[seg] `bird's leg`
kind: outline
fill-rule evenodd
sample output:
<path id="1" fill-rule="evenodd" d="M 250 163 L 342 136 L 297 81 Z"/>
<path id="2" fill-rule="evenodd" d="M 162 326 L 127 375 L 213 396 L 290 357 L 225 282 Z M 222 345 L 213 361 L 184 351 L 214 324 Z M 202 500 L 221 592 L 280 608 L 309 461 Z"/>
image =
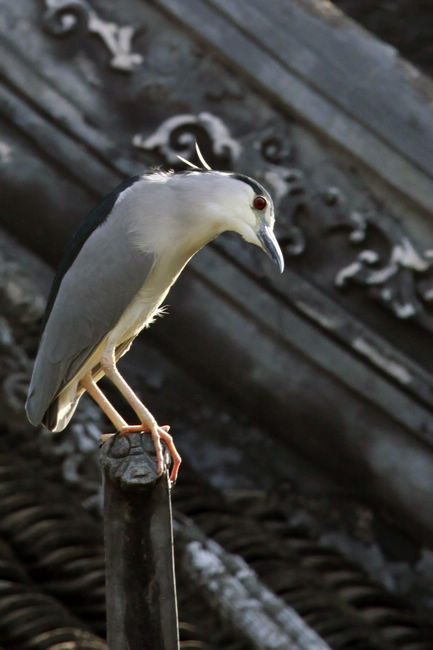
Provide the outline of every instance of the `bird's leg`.
<path id="1" fill-rule="evenodd" d="M 120 435 L 136 431 L 147 431 L 151 434 L 155 447 L 157 463 L 157 471 L 158 475 L 162 473 L 163 469 L 163 454 L 161 444 L 161 439 L 166 443 L 173 460 L 173 465 L 170 476 L 170 480 L 174 483 L 176 480 L 179 467 L 181 462 L 181 458 L 175 446 L 172 438 L 164 428 L 159 427 L 155 419 L 151 413 L 144 405 L 124 379 L 116 367 L 114 352 L 114 347 L 108 345 L 104 351 L 101 360 L 101 366 L 107 376 L 115 385 L 137 415 L 140 421 L 140 425 L 127 426 L 122 426 L 120 430 Z"/>
<path id="2" fill-rule="evenodd" d="M 106 397 L 97 385 L 90 372 L 79 381 L 83 387 L 100 407 L 119 432 L 120 429 L 120 435 L 135 432 L 143 431 L 143 424 L 128 426 L 126 422 L 114 408 Z M 160 438 L 167 444 L 173 459 L 173 469 L 170 476 L 170 481 L 175 482 L 179 466 L 181 462 L 181 458 L 174 445 L 172 437 L 168 433 L 169 426 L 158 427 Z M 108 436 L 115 434 L 105 434 Z"/>
<path id="3" fill-rule="evenodd" d="M 115 409 L 97 385 L 92 376 L 91 372 L 88 372 L 80 381 L 81 384 L 98 405 L 112 423 L 117 430 L 121 429 L 127 426 L 127 423 Z"/>

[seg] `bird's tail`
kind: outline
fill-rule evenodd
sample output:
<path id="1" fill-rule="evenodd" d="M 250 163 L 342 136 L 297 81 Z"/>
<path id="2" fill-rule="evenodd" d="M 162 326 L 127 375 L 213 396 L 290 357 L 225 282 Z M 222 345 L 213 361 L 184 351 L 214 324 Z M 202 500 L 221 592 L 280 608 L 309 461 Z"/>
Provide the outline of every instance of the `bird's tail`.
<path id="1" fill-rule="evenodd" d="M 46 428 L 54 432 L 59 432 L 65 429 L 72 417 L 78 405 L 78 403 L 83 393 L 83 390 L 77 390 L 78 387 L 76 381 L 65 389 L 64 389 L 50 405 L 44 415 L 42 422 Z"/>
<path id="2" fill-rule="evenodd" d="M 83 392 L 77 390 L 77 386 L 75 382 L 73 385 L 66 388 L 51 402 L 45 412 L 41 416 L 37 395 L 37 390 L 31 387 L 26 403 L 25 407 L 28 419 L 35 426 L 42 424 L 48 429 L 54 432 L 60 432 L 67 426 L 73 415 L 77 407 L 80 398 Z"/>

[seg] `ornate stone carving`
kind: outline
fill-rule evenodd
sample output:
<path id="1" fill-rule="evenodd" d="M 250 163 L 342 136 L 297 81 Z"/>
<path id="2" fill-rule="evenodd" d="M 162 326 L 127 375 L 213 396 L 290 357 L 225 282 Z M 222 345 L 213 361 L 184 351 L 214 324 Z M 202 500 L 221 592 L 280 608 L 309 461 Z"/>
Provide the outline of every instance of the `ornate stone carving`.
<path id="1" fill-rule="evenodd" d="M 274 201 L 283 218 L 278 221 L 276 226 L 278 239 L 284 254 L 292 257 L 300 255 L 304 252 L 306 243 L 305 235 L 301 227 L 295 222 L 297 213 L 305 204 L 308 189 L 303 172 L 299 169 L 280 166 L 273 166 L 264 173 L 264 178 L 274 191 Z M 290 201 L 290 205 L 286 204 Z"/>
<path id="2" fill-rule="evenodd" d="M 146 151 L 157 151 L 162 157 L 166 164 L 176 166 L 183 165 L 176 156 L 179 155 L 191 161 L 195 156 L 195 141 L 199 142 L 200 148 L 209 164 L 216 169 L 232 169 L 241 152 L 242 147 L 239 142 L 233 139 L 224 123 L 219 117 L 203 111 L 200 115 L 186 114 L 177 115 L 164 121 L 153 134 L 147 137 L 137 134 L 133 138 L 133 146 Z"/>
<path id="3" fill-rule="evenodd" d="M 145 489 L 152 485 L 158 477 L 156 467 L 156 457 L 152 438 L 146 433 L 133 433 L 126 436 L 115 435 L 102 445 L 101 462 L 104 470 L 113 482 L 118 482 L 122 489 L 132 488 Z M 164 445 L 165 462 L 170 464 L 170 458 Z"/>
<path id="4" fill-rule="evenodd" d="M 141 55 L 131 51 L 131 43 L 134 32 L 134 28 L 130 26 L 120 26 L 114 23 L 102 20 L 92 8 L 87 0 L 44 0 L 47 8 L 43 18 L 44 27 L 48 33 L 57 36 L 62 36 L 78 28 L 79 24 L 84 24 L 90 33 L 100 37 L 111 54 L 110 66 L 116 70 L 130 72 L 137 66 L 141 64 L 143 59 Z"/>
<path id="5" fill-rule="evenodd" d="M 369 296 L 380 302 L 398 318 L 413 320 L 429 331 L 433 331 L 433 316 L 428 309 L 433 299 L 433 273 L 429 273 L 433 265 L 433 250 L 420 250 L 410 238 L 400 223 L 389 215 L 373 209 L 362 211 L 351 209 L 339 188 L 331 185 L 319 190 L 299 169 L 277 165 L 272 169 L 265 172 L 265 177 L 273 187 L 276 199 L 284 216 L 279 223 L 279 239 L 286 254 L 293 257 L 304 253 L 306 242 L 305 231 L 296 222 L 296 215 L 303 209 L 304 219 L 314 216 L 319 223 L 320 232 L 316 229 L 314 236 L 320 239 L 326 231 L 330 234 L 341 229 L 348 231 L 348 242 L 350 246 L 365 246 L 351 263 L 338 270 L 335 276 L 335 286 L 340 290 L 352 283 L 365 287 Z M 285 150 L 281 144 L 276 143 L 271 150 L 274 160 L 279 163 L 278 153 Z M 264 153 L 264 158 L 269 160 L 269 156 Z"/>
<path id="6" fill-rule="evenodd" d="M 344 228 L 349 232 L 349 243 L 353 246 L 365 245 L 354 261 L 339 270 L 335 278 L 335 286 L 340 289 L 352 283 L 365 287 L 372 298 L 379 301 L 399 319 L 411 319 L 429 331 L 433 331 L 433 316 L 429 311 L 429 303 L 433 298 L 433 277 L 429 272 L 433 265 L 433 250 L 421 251 L 409 237 L 399 222 L 387 214 L 372 210 L 363 211 L 351 210 L 344 205 L 344 198 L 336 188 L 329 188 L 323 198 L 329 203 L 332 193 L 332 201 L 336 208 L 335 215 L 337 220 L 328 222 L 328 230 Z"/>
<path id="7" fill-rule="evenodd" d="M 300 169 L 283 167 L 280 163 L 289 157 L 290 150 L 276 138 L 261 149 L 265 160 L 276 163 L 273 168 L 265 172 L 264 176 L 273 187 L 276 200 L 284 217 L 279 222 L 279 239 L 286 254 L 293 257 L 304 252 L 306 241 L 305 231 L 296 222 L 296 215 L 303 209 L 304 219 L 308 220 L 314 215 L 316 229 L 313 236 L 320 239 L 325 232 L 330 234 L 341 229 L 348 231 L 349 246 L 365 246 L 356 256 L 354 261 L 340 269 L 335 276 L 335 285 L 339 290 L 352 283 L 365 287 L 372 298 L 379 301 L 399 319 L 411 319 L 429 331 L 433 331 L 433 315 L 429 311 L 429 305 L 433 300 L 433 273 L 428 273 L 433 265 L 433 250 L 420 250 L 410 238 L 400 223 L 389 215 L 373 209 L 362 211 L 351 209 L 340 189 L 331 185 L 322 189 L 306 178 Z"/>

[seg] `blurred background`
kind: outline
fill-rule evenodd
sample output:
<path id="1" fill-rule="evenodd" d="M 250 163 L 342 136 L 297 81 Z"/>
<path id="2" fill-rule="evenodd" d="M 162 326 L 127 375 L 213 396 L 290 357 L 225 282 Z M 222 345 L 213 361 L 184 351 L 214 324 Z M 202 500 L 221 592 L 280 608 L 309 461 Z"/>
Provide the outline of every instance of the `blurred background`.
<path id="1" fill-rule="evenodd" d="M 433 9 L 430 2 L 411 0 L 271 0 L 124 0 L 34 0 L 25 3 L 0 0 L 0 611 L 1 650 L 106 649 L 100 473 L 98 466 L 98 438 L 111 428 L 91 401 L 84 397 L 69 429 L 54 436 L 27 424 L 23 407 L 50 283 L 66 243 L 83 216 L 122 179 L 151 168 L 182 169 L 176 153 L 194 162 L 196 139 L 212 168 L 246 173 L 263 183 L 275 198 L 278 236 L 287 267 L 281 277 L 262 254 L 233 234 L 221 236 L 193 259 L 168 297 L 168 314 L 140 336 L 119 367 L 161 423 L 169 423 L 184 462 L 172 497 L 179 531 L 186 516 L 225 552 L 247 561 L 265 588 L 278 597 L 298 633 L 291 636 L 259 601 L 270 622 L 287 635 L 287 649 L 429 650 L 433 649 L 433 360 L 430 353 L 433 324 L 433 84 Z M 175 541 L 182 648 L 229 649 L 270 648 L 251 630 L 241 629 L 226 602 L 196 581 L 181 533 Z M 130 415 L 106 382 L 104 388 L 127 419 Z"/>

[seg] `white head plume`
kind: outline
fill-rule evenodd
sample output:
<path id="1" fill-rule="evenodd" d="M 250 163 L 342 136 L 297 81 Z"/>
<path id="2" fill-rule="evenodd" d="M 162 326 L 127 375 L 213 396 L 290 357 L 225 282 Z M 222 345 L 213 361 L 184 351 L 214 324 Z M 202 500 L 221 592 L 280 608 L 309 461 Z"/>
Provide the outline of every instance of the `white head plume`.
<path id="1" fill-rule="evenodd" d="M 197 142 L 196 140 L 195 145 L 195 149 L 198 157 L 204 169 L 211 171 L 212 169 L 208 163 L 206 162 Z M 176 153 L 177 158 L 190 167 L 197 170 L 200 170 L 200 167 L 189 161 L 183 157 L 177 154 Z"/>

